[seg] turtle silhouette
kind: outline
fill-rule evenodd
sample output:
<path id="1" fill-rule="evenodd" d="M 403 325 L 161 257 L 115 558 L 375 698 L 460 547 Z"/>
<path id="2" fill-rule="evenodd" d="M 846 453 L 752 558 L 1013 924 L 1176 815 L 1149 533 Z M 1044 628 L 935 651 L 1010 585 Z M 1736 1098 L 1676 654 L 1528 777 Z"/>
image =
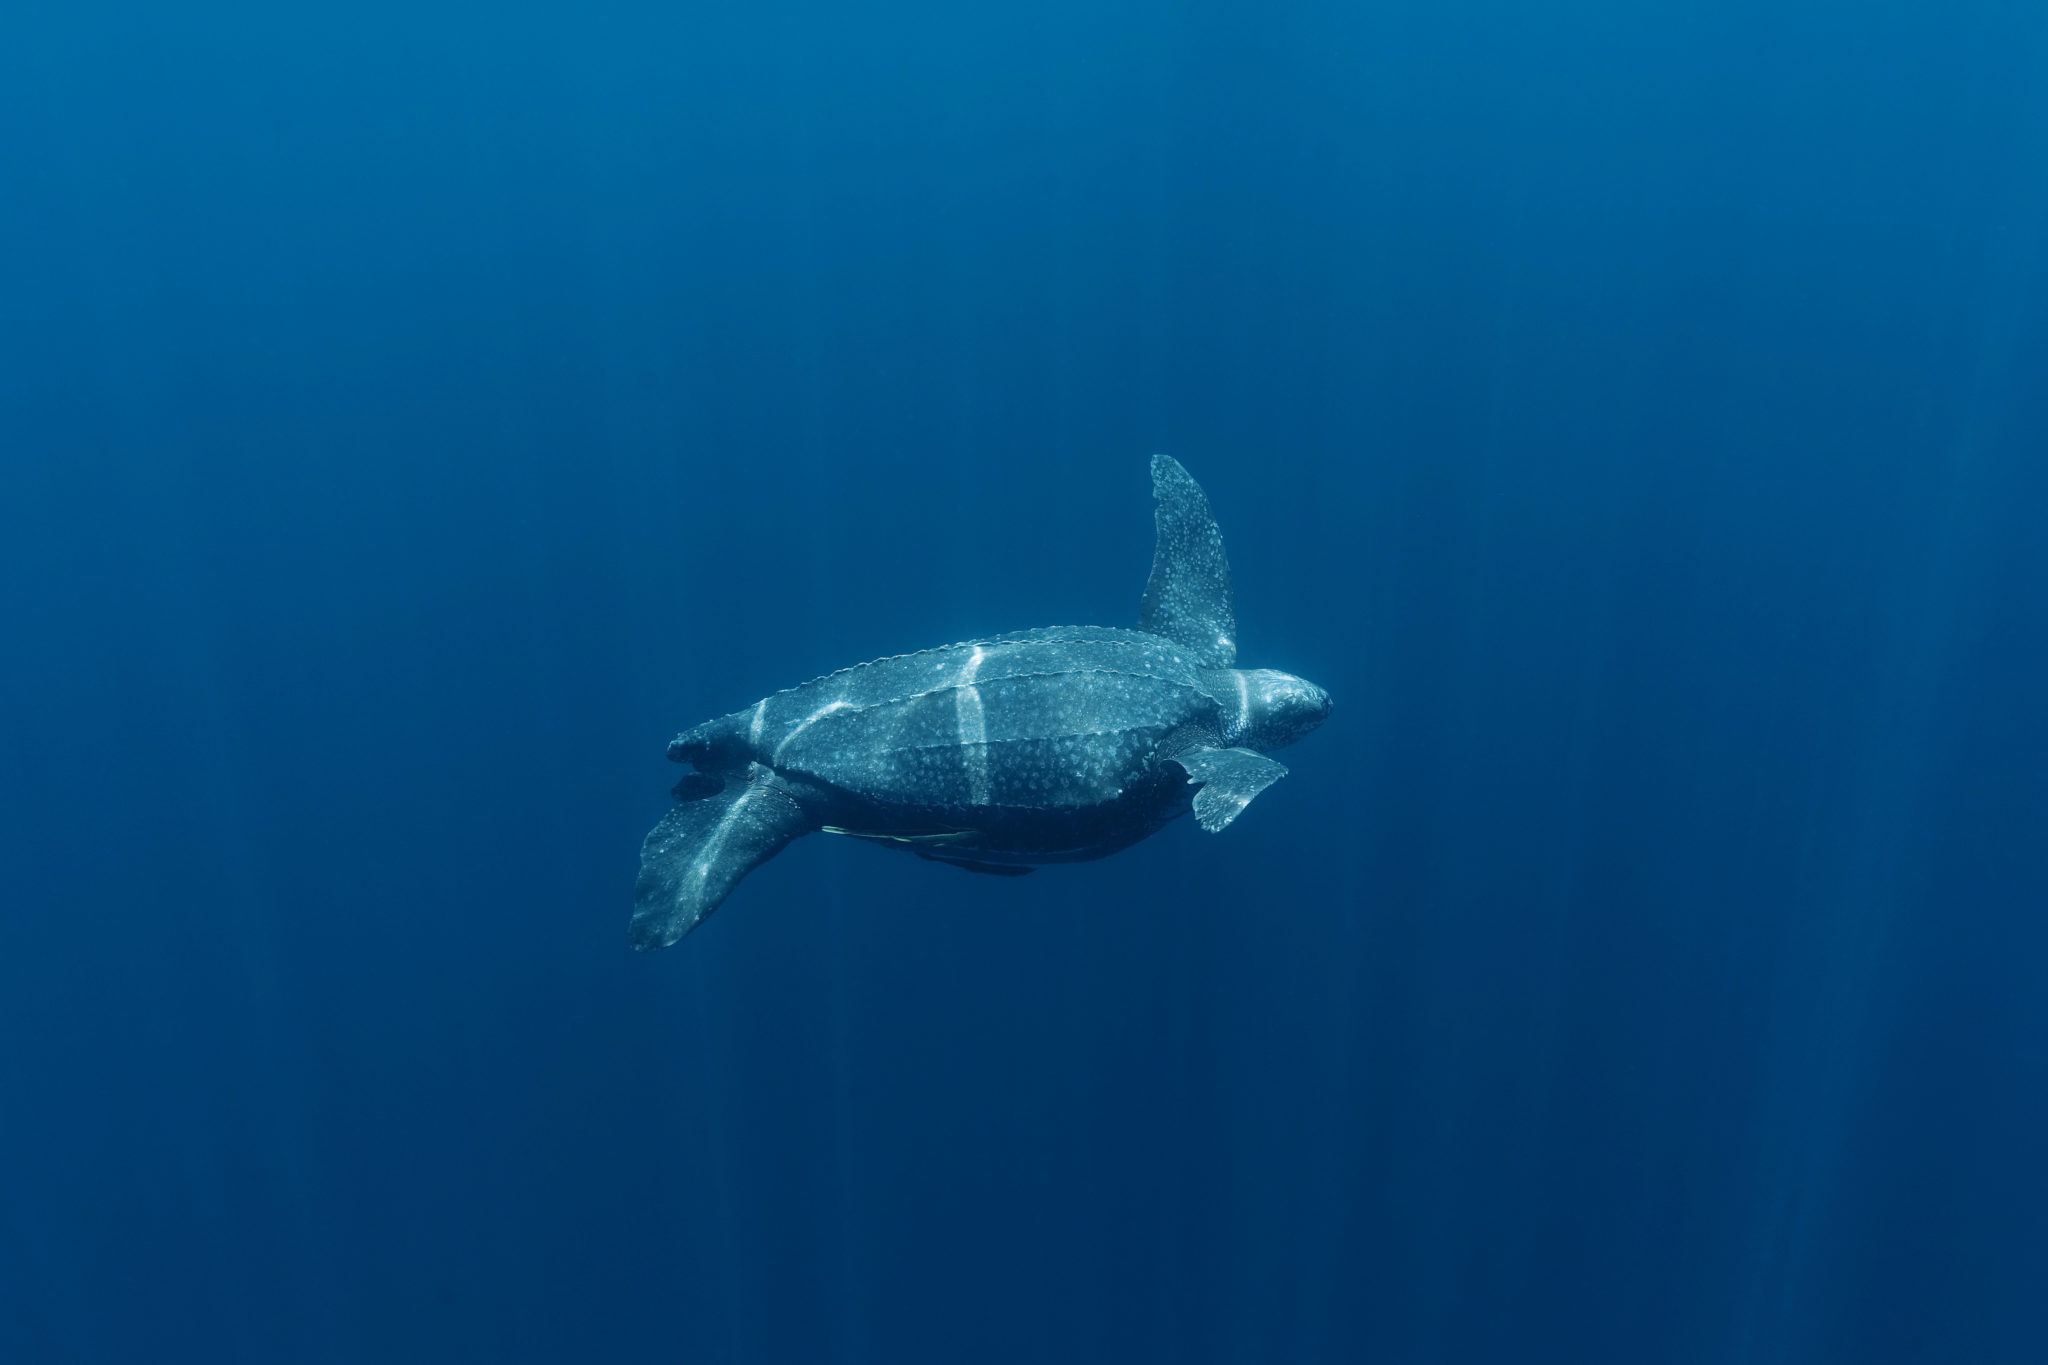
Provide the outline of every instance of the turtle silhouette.
<path id="1" fill-rule="evenodd" d="M 1130 846 L 1191 809 L 1204 830 L 1220 831 L 1287 768 L 1265 755 L 1318 727 L 1332 707 L 1322 688 L 1284 672 L 1237 669 L 1233 591 L 1222 539 L 1204 493 L 1176 460 L 1152 457 L 1157 545 L 1136 628 L 1050 627 L 998 635 L 855 665 L 784 691 L 680 734 L 667 755 L 696 769 L 673 789 L 677 802 L 644 840 L 629 937 L 643 951 L 670 946 L 715 911 L 742 878 L 803 833 L 822 832 L 859 838 L 972 871 L 1016 877 L 1041 864 L 1096 859 Z"/>

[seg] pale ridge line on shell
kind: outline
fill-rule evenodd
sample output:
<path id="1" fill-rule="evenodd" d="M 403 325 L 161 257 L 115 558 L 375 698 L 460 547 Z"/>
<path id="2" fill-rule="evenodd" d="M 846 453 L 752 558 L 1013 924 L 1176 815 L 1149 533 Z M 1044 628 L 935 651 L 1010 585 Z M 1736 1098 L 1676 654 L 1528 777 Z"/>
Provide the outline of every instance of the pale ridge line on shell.
<path id="1" fill-rule="evenodd" d="M 780 740 L 773 756 L 775 761 L 779 763 L 783 752 L 807 729 L 825 716 L 847 709 L 852 709 L 851 704 L 838 700 L 821 705 Z"/>
<path id="2" fill-rule="evenodd" d="M 1042 744 L 1071 739 L 1170 733 L 1174 726 L 1161 724 L 1109 730 L 1081 731 L 1051 735 L 975 741 L 977 746 L 985 749 L 1008 745 Z M 877 751 L 889 754 L 950 751 L 967 743 L 963 742 L 892 745 Z"/>
<path id="3" fill-rule="evenodd" d="M 975 686 L 1034 679 L 1064 677 L 1087 674 L 1161 682 L 1217 702 L 1214 696 L 1198 687 L 1175 678 L 1111 668 L 1077 668 L 1006 674 Z M 919 700 L 957 690 L 964 685 L 957 682 L 939 685 L 923 691 L 858 703 L 841 699 L 830 707 L 833 713 L 845 712 L 862 713 L 882 707 Z M 814 715 L 803 722 L 801 728 L 819 717 Z"/>
<path id="4" fill-rule="evenodd" d="M 1021 811 L 1034 812 L 1071 812 L 1076 808 L 1066 804 L 1028 804 L 1012 801 L 990 802 L 974 809 L 991 812 Z M 937 813 L 944 812 L 956 815 L 968 808 L 957 803 L 918 801 L 901 796 L 895 803 L 905 810 Z"/>
<path id="5" fill-rule="evenodd" d="M 958 737 L 971 805 L 982 806 L 989 803 L 990 785 L 986 732 L 986 721 L 981 695 L 973 681 L 987 653 L 978 643 L 963 668 L 955 692 Z"/>
<path id="6" fill-rule="evenodd" d="M 784 695 L 874 664 L 894 662 L 979 645 L 1077 644 L 1092 643 L 1116 643 L 1098 636 L 1051 637 L 1042 639 L 1021 639 L 1013 637 L 1033 634 L 1031 630 L 1005 633 L 1012 638 L 1000 636 L 966 640 L 888 656 L 882 656 L 843 667 L 769 694 L 769 697 Z M 1171 650 L 1177 645 L 1166 637 L 1131 628 L 1067 625 L 1037 628 L 1050 631 L 1068 630 L 1112 632 L 1118 635 L 1135 635 L 1159 641 L 1161 648 Z"/>

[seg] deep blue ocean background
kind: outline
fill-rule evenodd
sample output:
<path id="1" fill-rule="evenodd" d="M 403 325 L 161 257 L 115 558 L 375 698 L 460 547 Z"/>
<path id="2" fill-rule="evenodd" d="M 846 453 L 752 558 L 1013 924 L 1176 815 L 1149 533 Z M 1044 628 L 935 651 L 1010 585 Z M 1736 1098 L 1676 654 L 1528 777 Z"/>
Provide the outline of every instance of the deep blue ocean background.
<path id="1" fill-rule="evenodd" d="M 1570 3 L 839 5 L 70 6 L 11 16 L 0 69 L 0 1362 L 2014 1362 L 2048 1357 L 2048 9 L 2024 3 Z M 673 732 L 856 660 L 1037 624 L 1130 624 L 1151 555 L 1149 454 L 1174 453 L 1209 489 L 1236 569 L 1245 663 L 1303 673 L 1336 697 L 1331 723 L 1283 756 L 1294 771 L 1221 836 L 1184 821 L 1112 860 L 1001 882 L 830 838 L 800 840 L 672 952 L 627 951 L 638 840 L 666 806 Z"/>

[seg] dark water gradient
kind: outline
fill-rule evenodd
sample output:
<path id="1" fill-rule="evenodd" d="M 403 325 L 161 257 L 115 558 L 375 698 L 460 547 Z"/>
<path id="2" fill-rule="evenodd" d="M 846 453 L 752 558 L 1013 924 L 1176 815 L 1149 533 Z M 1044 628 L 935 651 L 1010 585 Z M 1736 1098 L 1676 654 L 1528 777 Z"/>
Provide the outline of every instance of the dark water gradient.
<path id="1" fill-rule="evenodd" d="M 743 1361 L 2034 1362 L 2048 1357 L 2048 719 L 2048 381 L 2048 15 L 2022 4 L 1078 5 L 78 7 L 9 22 L 0 89 L 0 1358 L 9 1361 Z M 1181 826 L 1108 863 L 1000 883 L 825 839 L 800 842 L 674 953 L 625 951 L 636 840 L 662 809 L 671 732 L 833 666 L 996 629 L 1131 619 L 1150 552 L 1145 456 L 1175 453 L 1210 489 L 1237 564 L 1245 657 L 1325 684 L 1338 713 L 1225 836 Z"/>

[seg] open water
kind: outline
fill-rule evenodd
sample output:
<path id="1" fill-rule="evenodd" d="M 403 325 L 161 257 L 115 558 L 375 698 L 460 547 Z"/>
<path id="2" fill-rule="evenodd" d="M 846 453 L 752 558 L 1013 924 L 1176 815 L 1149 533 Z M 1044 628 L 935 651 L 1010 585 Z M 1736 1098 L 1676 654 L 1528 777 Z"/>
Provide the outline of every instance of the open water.
<path id="1" fill-rule="evenodd" d="M 0 54 L 0 1351 L 5 1362 L 1676 1362 L 2035 1365 L 2048 1348 L 2048 11 L 2026 3 L 1371 3 L 100 5 L 13 15 Z M 1000 881 L 829 838 L 800 840 L 675 950 L 636 956 L 625 941 L 639 838 L 666 806 L 674 732 L 840 665 L 1006 629 L 1132 622 L 1152 548 L 1147 457 L 1171 452 L 1207 486 L 1236 568 L 1243 661 L 1315 679 L 1337 709 L 1235 826 L 1212 837 L 1185 820 L 1113 860 Z"/>

